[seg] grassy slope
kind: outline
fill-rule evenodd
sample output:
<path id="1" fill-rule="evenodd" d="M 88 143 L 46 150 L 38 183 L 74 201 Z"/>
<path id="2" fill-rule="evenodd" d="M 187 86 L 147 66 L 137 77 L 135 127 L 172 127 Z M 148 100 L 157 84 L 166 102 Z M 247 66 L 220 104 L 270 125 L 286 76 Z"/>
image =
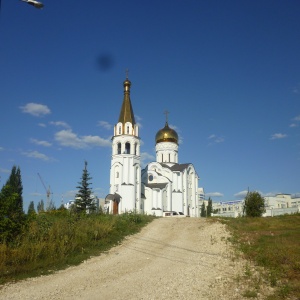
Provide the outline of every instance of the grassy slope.
<path id="1" fill-rule="evenodd" d="M 22 235 L 16 238 L 13 243 L 7 244 L 0 244 L 0 284 L 29 277 L 36 276 L 43 274 L 48 274 L 56 270 L 64 268 L 70 265 L 75 265 L 92 256 L 97 255 L 117 244 L 127 235 L 133 234 L 137 232 L 145 225 L 154 218 L 146 215 L 126 214 L 117 216 L 107 215 L 72 215 L 65 211 L 54 211 L 49 213 L 40 214 L 29 221 L 23 231 Z"/>
<path id="2" fill-rule="evenodd" d="M 267 270 L 268 280 L 272 286 L 276 287 L 276 294 L 269 299 L 282 299 L 286 298 L 295 299 L 300 299 L 300 214 L 295 215 L 288 215 L 269 218 L 242 218 L 222 220 L 233 233 L 233 242 L 244 254 L 246 258 L 263 267 Z"/>

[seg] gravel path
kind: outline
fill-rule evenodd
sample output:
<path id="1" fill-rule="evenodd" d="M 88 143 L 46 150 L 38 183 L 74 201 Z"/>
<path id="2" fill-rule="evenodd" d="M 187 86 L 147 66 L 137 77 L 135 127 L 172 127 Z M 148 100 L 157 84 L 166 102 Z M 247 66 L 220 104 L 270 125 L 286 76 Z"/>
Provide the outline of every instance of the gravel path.
<path id="1" fill-rule="evenodd" d="M 3 285 L 0 291 L 0 299 L 31 299 L 98 299 L 192 299 L 242 299 L 246 286 L 237 279 L 245 273 L 245 261 L 233 259 L 231 245 L 225 241 L 229 235 L 223 224 L 208 222 L 204 219 L 188 218 L 161 218 L 155 220 L 144 228 L 140 233 L 126 238 L 122 244 L 112 249 L 107 253 L 90 259 L 78 266 L 69 268 L 50 275 L 30 279 L 13 284 Z M 264 299 L 264 295 L 260 293 L 258 299 Z"/>

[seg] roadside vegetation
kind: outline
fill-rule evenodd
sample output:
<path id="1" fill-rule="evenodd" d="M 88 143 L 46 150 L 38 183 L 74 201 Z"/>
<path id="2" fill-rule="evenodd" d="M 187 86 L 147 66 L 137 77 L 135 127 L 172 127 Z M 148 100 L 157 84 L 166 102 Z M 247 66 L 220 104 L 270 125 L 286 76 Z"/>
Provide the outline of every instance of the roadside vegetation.
<path id="1" fill-rule="evenodd" d="M 153 216 L 130 213 L 119 215 L 109 215 L 104 213 L 96 207 L 89 182 L 91 178 L 87 170 L 87 161 L 84 167 L 76 198 L 75 204 L 69 211 L 62 206 L 58 209 L 51 203 L 45 209 L 43 199 L 38 203 L 36 212 L 32 200 L 29 205 L 27 215 L 23 210 L 23 204 L 21 172 L 19 167 L 13 166 L 10 176 L 0 191 L 0 284 L 30 277 L 47 274 L 59 269 L 78 264 L 92 256 L 98 255 L 121 242 L 127 236 L 138 232 L 144 225 L 153 220 Z"/>
<path id="2" fill-rule="evenodd" d="M 262 271 L 261 275 L 264 281 L 266 281 L 275 289 L 275 294 L 269 297 L 268 300 L 291 299 L 300 299 L 300 213 L 293 215 L 288 215 L 264 218 L 258 217 L 249 217 L 218 219 L 227 225 L 232 234 L 231 240 L 237 249 L 241 251 L 250 262 L 262 267 Z M 255 298 L 259 290 L 259 286 L 254 284 L 252 290 L 249 286 L 249 291 L 243 296 L 247 298 Z M 248 277 L 251 276 L 250 268 L 244 272 Z"/>
<path id="3" fill-rule="evenodd" d="M 75 214 L 65 210 L 54 210 L 36 215 L 26 222 L 21 233 L 13 241 L 9 242 L 0 243 L 0 284 L 11 281 L 44 274 L 48 274 L 56 270 L 64 268 L 68 266 L 78 264 L 92 256 L 96 256 L 103 252 L 120 243 L 125 236 L 136 233 L 145 225 L 154 218 L 146 215 L 129 214 L 117 215 L 117 216 L 102 214 Z"/>

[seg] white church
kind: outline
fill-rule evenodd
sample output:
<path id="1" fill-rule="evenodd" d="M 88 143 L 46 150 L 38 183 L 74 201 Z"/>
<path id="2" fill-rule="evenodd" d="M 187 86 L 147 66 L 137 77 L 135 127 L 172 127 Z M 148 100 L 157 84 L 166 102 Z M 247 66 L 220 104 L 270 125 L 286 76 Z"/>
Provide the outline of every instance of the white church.
<path id="1" fill-rule="evenodd" d="M 118 122 L 114 127 L 114 134 L 112 138 L 112 155 L 110 173 L 110 191 L 106 198 L 109 213 L 114 214 L 120 214 L 131 211 L 159 216 L 163 216 L 163 213 L 167 211 L 175 211 L 191 217 L 199 217 L 198 196 L 198 182 L 199 178 L 193 164 L 189 163 L 180 164 L 178 158 L 178 144 L 179 140 L 176 131 L 169 127 L 167 118 L 164 127 L 157 132 L 155 138 L 156 161 L 150 163 L 143 169 L 141 168 L 139 127 L 136 123 L 130 98 L 130 91 L 131 83 L 127 77 L 124 83 L 124 96 L 119 118 Z"/>

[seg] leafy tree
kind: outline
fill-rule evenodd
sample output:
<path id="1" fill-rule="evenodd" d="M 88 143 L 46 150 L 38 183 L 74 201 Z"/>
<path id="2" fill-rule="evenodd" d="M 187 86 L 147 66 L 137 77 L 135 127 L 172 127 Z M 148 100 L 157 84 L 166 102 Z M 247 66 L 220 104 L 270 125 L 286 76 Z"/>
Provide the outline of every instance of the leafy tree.
<path id="1" fill-rule="evenodd" d="M 211 217 L 212 211 L 213 207 L 212 209 L 212 201 L 210 197 L 209 197 L 208 201 L 207 212 L 207 217 Z"/>
<path id="2" fill-rule="evenodd" d="M 37 212 L 40 213 L 45 211 L 44 205 L 44 201 L 42 199 L 39 203 L 38 201 L 37 208 Z"/>
<path id="3" fill-rule="evenodd" d="M 96 207 L 93 195 L 92 194 L 92 190 L 90 187 L 91 183 L 89 181 L 93 178 L 91 178 L 87 169 L 87 163 L 85 160 L 85 165 L 83 171 L 82 177 L 81 178 L 81 182 L 78 182 L 79 186 L 77 186 L 78 192 L 75 197 L 75 208 L 77 212 L 94 212 L 96 211 Z"/>
<path id="4" fill-rule="evenodd" d="M 248 192 L 245 198 L 244 202 L 244 206 L 243 211 L 244 209 L 244 214 L 248 217 L 261 217 L 262 215 L 265 211 L 265 203 L 264 199 L 258 192 L 254 191 L 255 192 Z"/>
<path id="5" fill-rule="evenodd" d="M 201 208 L 201 212 L 200 216 L 202 217 L 206 217 L 206 209 L 204 201 L 203 202 Z"/>
<path id="6" fill-rule="evenodd" d="M 24 216 L 23 207 L 23 200 L 22 193 L 23 189 L 22 184 L 21 175 L 19 167 L 13 166 L 10 176 L 6 183 L 1 190 L 0 195 L 0 241 L 11 241 L 14 237 L 20 233 L 25 220 Z"/>

